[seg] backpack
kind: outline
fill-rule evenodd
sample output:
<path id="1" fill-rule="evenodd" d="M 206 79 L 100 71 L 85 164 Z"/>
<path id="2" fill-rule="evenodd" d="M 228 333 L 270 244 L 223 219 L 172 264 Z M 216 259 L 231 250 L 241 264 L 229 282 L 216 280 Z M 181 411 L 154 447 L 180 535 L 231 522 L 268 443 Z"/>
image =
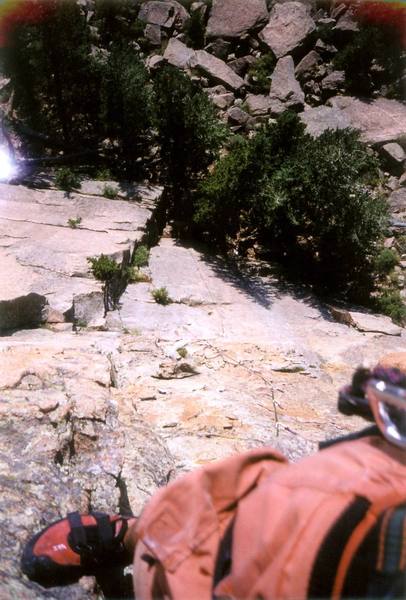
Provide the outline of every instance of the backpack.
<path id="1" fill-rule="evenodd" d="M 231 555 L 232 559 L 228 571 L 215 586 L 215 596 L 237 598 L 263 598 L 276 599 L 370 597 L 404 597 L 404 577 L 406 566 L 406 452 L 387 443 L 380 435 L 339 444 L 277 472 L 239 503 L 232 528 Z"/>
<path id="2" fill-rule="evenodd" d="M 137 524 L 138 541 L 134 565 L 135 591 L 140 599 L 164 597 L 180 600 L 192 598 L 293 599 L 316 597 L 342 598 L 353 595 L 351 580 L 357 576 L 356 569 L 363 573 L 365 588 L 360 595 L 377 594 L 386 587 L 388 573 L 402 573 L 406 550 L 404 535 L 404 505 L 406 501 L 406 463 L 404 451 L 392 446 L 379 436 L 370 436 L 328 448 L 295 464 L 288 464 L 279 453 L 269 448 L 252 451 L 207 466 L 181 477 L 155 495 L 147 505 Z M 369 556 L 376 557 L 372 564 Z M 396 534 L 387 537 L 388 531 Z"/>

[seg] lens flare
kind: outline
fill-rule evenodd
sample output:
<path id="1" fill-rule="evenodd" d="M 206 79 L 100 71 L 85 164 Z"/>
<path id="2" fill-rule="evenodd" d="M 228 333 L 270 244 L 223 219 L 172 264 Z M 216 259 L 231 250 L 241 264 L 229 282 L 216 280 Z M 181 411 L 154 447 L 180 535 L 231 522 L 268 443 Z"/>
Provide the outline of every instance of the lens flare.
<path id="1" fill-rule="evenodd" d="M 6 149 L 0 147 L 0 181 L 6 181 L 11 179 L 16 173 L 16 166 L 9 153 Z"/>

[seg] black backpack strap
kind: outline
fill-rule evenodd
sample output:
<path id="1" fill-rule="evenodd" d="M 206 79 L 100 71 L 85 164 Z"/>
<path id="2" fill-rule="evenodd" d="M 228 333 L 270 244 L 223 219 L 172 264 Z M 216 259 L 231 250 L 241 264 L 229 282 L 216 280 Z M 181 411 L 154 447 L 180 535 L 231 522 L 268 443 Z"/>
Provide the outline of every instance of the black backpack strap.
<path id="1" fill-rule="evenodd" d="M 381 517 L 377 526 L 377 546 L 375 568 L 368 586 L 368 597 L 375 598 L 406 598 L 406 503 L 395 508 L 387 509 Z"/>
<path id="2" fill-rule="evenodd" d="M 369 531 L 354 557 L 346 575 L 341 598 L 372 598 L 389 600 L 397 598 L 406 599 L 406 503 L 398 507 L 387 509 L 381 514 L 375 526 Z M 365 498 L 356 498 L 342 514 L 327 534 L 318 552 L 311 575 L 307 597 L 312 598 L 331 598 L 338 567 L 343 552 L 353 530 L 364 517 L 371 505 Z"/>
<path id="3" fill-rule="evenodd" d="M 214 571 L 213 582 L 213 599 L 215 599 L 214 590 L 219 582 L 230 573 L 232 564 L 232 550 L 233 534 L 235 519 L 233 518 L 227 528 L 220 542 Z"/>
<path id="4" fill-rule="evenodd" d="M 362 497 L 358 497 L 347 507 L 328 532 L 319 550 L 314 563 L 309 583 L 307 598 L 331 598 L 336 575 L 343 551 L 353 531 L 358 524 L 365 516 L 370 506 L 369 501 Z"/>

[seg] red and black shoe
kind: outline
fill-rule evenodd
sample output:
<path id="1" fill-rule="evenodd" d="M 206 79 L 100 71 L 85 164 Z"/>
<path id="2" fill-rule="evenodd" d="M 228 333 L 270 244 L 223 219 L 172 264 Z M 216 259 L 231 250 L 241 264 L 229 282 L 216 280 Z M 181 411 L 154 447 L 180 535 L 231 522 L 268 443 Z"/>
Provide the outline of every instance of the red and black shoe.
<path id="1" fill-rule="evenodd" d="M 132 557 L 125 547 L 123 541 L 128 528 L 128 518 L 117 515 L 110 516 L 103 513 L 93 512 L 87 515 L 81 515 L 77 512 L 67 514 L 67 518 L 56 521 L 37 534 L 29 541 L 24 550 L 21 562 L 22 571 L 30 579 L 46 587 L 64 585 L 75 582 L 84 575 L 96 574 L 101 568 L 111 566 L 125 566 L 131 563 Z"/>

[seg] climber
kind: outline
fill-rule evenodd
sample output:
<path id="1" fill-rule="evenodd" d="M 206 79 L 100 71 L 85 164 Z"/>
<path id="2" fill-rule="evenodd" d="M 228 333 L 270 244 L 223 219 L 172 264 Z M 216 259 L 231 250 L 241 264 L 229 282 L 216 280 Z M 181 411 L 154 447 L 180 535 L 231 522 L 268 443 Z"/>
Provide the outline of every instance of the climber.
<path id="1" fill-rule="evenodd" d="M 75 513 L 47 527 L 29 542 L 23 553 L 22 570 L 27 576 L 43 585 L 58 585 L 76 580 L 84 574 L 95 574 L 106 565 L 134 563 L 134 586 L 137 599 L 167 598 L 180 599 L 242 598 L 284 599 L 319 598 L 405 598 L 406 552 L 406 353 L 397 353 L 383 359 L 374 370 L 358 369 L 351 384 L 339 393 L 339 409 L 346 414 L 360 414 L 376 423 L 371 428 L 326 445 L 321 451 L 292 465 L 278 451 L 268 448 L 253 450 L 210 465 L 181 477 L 157 492 L 147 504 L 139 518 Z"/>

